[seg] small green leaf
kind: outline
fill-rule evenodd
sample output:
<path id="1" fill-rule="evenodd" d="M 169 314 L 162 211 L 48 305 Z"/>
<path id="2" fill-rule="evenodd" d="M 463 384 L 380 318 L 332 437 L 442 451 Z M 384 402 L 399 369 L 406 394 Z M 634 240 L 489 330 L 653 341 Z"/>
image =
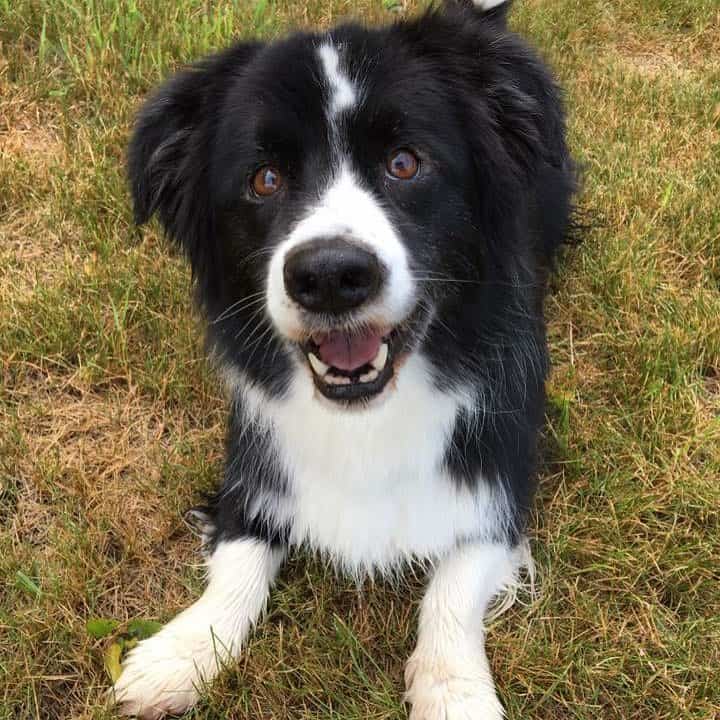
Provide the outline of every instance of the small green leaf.
<path id="1" fill-rule="evenodd" d="M 120 676 L 122 671 L 120 660 L 122 649 L 122 645 L 118 642 L 113 642 L 107 649 L 104 656 L 104 664 L 107 672 L 113 682 L 116 682 Z"/>
<path id="2" fill-rule="evenodd" d="M 96 639 L 100 639 L 108 636 L 113 633 L 118 626 L 118 622 L 112 619 L 92 618 L 86 622 L 86 630 L 90 636 Z"/>
<path id="3" fill-rule="evenodd" d="M 126 634 L 131 637 L 135 638 L 139 640 L 143 640 L 151 636 L 157 632 L 162 628 L 162 624 L 156 621 L 136 619 L 129 623 Z"/>
<path id="4" fill-rule="evenodd" d="M 26 592 L 36 597 L 40 597 L 42 593 L 40 588 L 35 581 L 22 571 L 18 570 L 16 573 L 16 580 L 18 587 L 19 587 Z"/>

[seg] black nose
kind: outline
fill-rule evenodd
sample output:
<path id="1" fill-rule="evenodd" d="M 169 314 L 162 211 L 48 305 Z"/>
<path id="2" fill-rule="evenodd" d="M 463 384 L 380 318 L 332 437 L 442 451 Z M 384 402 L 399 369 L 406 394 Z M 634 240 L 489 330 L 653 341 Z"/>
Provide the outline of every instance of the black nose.
<path id="1" fill-rule="evenodd" d="M 284 268 L 284 280 L 286 289 L 290 297 L 305 308 L 314 312 L 341 313 L 356 308 L 376 296 L 382 284 L 382 267 L 374 254 L 341 238 L 331 238 L 306 243 L 290 251 L 286 258 Z"/>

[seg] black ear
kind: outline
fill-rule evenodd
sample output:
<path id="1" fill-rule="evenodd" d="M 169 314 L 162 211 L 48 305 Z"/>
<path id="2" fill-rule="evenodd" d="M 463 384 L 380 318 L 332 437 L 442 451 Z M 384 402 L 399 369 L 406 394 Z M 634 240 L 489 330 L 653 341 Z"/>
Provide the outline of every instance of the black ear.
<path id="1" fill-rule="evenodd" d="M 222 53 L 210 57 L 170 78 L 147 100 L 138 115 L 128 152 L 128 170 L 136 223 L 143 224 L 156 212 L 169 235 L 179 242 L 192 253 L 192 244 L 198 239 L 186 236 L 195 234 L 202 219 L 203 188 L 207 179 L 207 154 L 211 138 L 208 130 L 216 121 L 224 95 L 233 79 L 260 48 L 258 44 L 239 44 Z"/>
<path id="2" fill-rule="evenodd" d="M 171 207 L 180 190 L 180 168 L 189 151 L 190 139 L 200 122 L 202 109 L 207 107 L 205 73 L 201 70 L 193 68 L 176 75 L 164 83 L 145 103 L 137 117 L 128 153 L 128 170 L 136 224 L 144 224 L 158 209 Z"/>
<path id="3" fill-rule="evenodd" d="M 538 234 L 533 240 L 550 268 L 558 246 L 569 232 L 573 196 L 577 186 L 576 170 L 567 146 L 564 111 L 561 93 L 546 66 L 526 45 L 510 34 L 504 34 L 475 55 L 481 59 L 475 67 L 475 76 L 469 86 L 478 89 L 474 96 L 469 92 L 468 126 L 478 130 L 469 134 L 479 186 L 495 190 L 478 198 L 478 209 L 491 219 L 490 227 L 500 228 L 509 226 L 506 236 L 511 237 L 520 212 L 538 212 Z"/>
<path id="4" fill-rule="evenodd" d="M 493 23 L 501 29 L 507 29 L 507 17 L 513 0 L 445 0 L 445 6 L 448 11 L 453 11 L 459 9 L 466 12 L 470 12 L 476 17 L 479 15 L 482 19 Z"/>

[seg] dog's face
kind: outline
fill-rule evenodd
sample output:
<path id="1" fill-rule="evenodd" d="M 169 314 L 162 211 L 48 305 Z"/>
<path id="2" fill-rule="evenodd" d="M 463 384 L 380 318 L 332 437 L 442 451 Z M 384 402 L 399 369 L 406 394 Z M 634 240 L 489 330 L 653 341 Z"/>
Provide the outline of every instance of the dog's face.
<path id="1" fill-rule="evenodd" d="M 347 25 L 321 35 L 299 35 L 268 45 L 241 44 L 170 80 L 141 112 L 131 149 L 130 168 L 138 220 L 145 221 L 156 209 L 169 232 L 189 253 L 210 327 L 210 340 L 225 361 L 271 393 L 282 393 L 300 373 L 312 378 L 320 399 L 344 407 L 367 404 L 390 393 L 409 353 L 424 354 L 441 383 L 461 383 L 466 370 L 481 360 L 483 337 L 497 337 L 498 316 L 524 299 L 517 278 L 535 280 L 541 264 L 529 238 L 518 236 L 517 225 L 533 211 L 532 179 L 540 135 L 548 130 L 541 100 L 532 95 L 534 61 L 496 19 L 457 10 L 374 31 Z"/>
<path id="2" fill-rule="evenodd" d="M 230 241 L 228 263 L 239 266 L 255 252 L 229 300 L 234 303 L 249 292 L 263 292 L 260 304 L 277 336 L 299 372 L 309 372 L 323 397 L 345 403 L 368 399 L 382 393 L 415 343 L 432 307 L 423 287 L 423 277 L 458 273 L 443 260 L 447 234 L 461 235 L 470 200 L 464 181 L 468 167 L 458 167 L 457 158 L 470 156 L 458 117 L 454 117 L 452 95 L 423 69 L 423 61 L 400 46 L 393 52 L 383 48 L 383 35 L 349 28 L 329 36 L 297 39 L 262 49 L 226 98 L 214 159 L 221 222 L 220 234 Z"/>

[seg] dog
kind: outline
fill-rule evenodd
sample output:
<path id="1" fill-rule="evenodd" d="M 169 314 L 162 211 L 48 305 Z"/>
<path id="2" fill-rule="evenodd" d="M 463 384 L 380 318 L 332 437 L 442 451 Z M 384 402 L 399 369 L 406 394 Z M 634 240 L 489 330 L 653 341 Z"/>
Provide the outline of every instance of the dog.
<path id="1" fill-rule="evenodd" d="M 194 516 L 203 526 L 208 578 L 202 598 L 130 652 L 113 692 L 121 713 L 150 718 L 183 713 L 197 702 L 202 687 L 239 654 L 266 603 L 271 585 L 287 553 L 302 546 L 321 552 L 341 570 L 359 576 L 396 573 L 409 563 L 426 563 L 431 575 L 420 609 L 417 645 L 405 668 L 410 720 L 492 720 L 504 716 L 486 658 L 484 619 L 499 597 L 515 586 L 529 561 L 525 530 L 535 487 L 536 442 L 544 419 L 544 384 L 549 366 L 543 309 L 549 276 L 572 224 L 577 177 L 568 147 L 560 92 L 543 61 L 507 25 L 508 1 L 447 0 L 419 16 L 374 29 L 346 23 L 327 32 L 295 34 L 274 42 L 241 42 L 173 76 L 148 100 L 138 115 L 129 151 L 129 177 L 138 225 L 157 215 L 167 233 L 188 256 L 212 354 L 230 391 L 225 471 L 219 489 Z"/>

